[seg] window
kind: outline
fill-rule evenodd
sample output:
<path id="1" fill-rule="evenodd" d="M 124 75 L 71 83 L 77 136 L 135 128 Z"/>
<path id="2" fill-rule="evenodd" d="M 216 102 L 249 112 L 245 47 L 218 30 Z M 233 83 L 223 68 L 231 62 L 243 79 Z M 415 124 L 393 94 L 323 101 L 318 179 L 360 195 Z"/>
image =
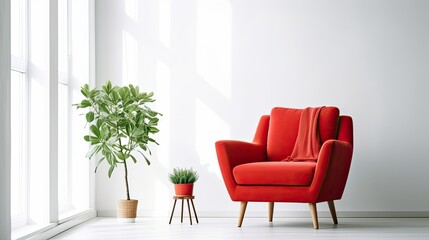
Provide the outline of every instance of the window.
<path id="1" fill-rule="evenodd" d="M 90 189 L 89 162 L 84 158 L 88 147 L 81 137 L 85 135 L 84 124 L 72 106 L 75 102 L 80 101 L 80 86 L 89 82 L 90 75 L 89 70 L 89 30 L 90 5 L 93 12 L 94 2 L 85 0 L 61 0 L 57 1 L 13 0 L 11 4 L 11 172 L 11 203 L 12 239 L 33 237 L 36 232 L 48 231 L 58 225 L 73 218 L 77 224 L 95 216 L 95 211 L 88 210 L 90 201 Z M 53 21 L 58 21 L 58 29 L 51 29 Z M 55 43 L 58 35 L 58 48 Z M 51 57 L 57 55 L 59 60 Z"/>
<path id="2" fill-rule="evenodd" d="M 69 173 L 72 169 L 69 163 L 69 126 L 69 116 L 68 112 L 70 103 L 69 102 L 68 85 L 66 83 L 59 82 L 58 87 L 58 128 L 64 131 L 58 131 L 58 196 L 58 201 L 59 209 L 60 214 L 65 211 L 72 209 L 73 207 L 71 200 L 72 199 L 71 190 L 72 188 L 71 183 L 72 185 L 71 177 Z"/>
<path id="3" fill-rule="evenodd" d="M 63 219 L 80 210 L 88 208 L 89 188 L 88 184 L 89 178 L 88 174 L 81 173 L 89 173 L 89 162 L 85 158 L 85 153 L 88 147 L 81 137 L 85 135 L 84 123 L 80 117 L 77 121 L 78 113 L 72 106 L 72 104 L 81 101 L 80 96 L 80 86 L 89 81 L 89 19 L 88 15 L 89 9 L 88 0 L 59 0 L 58 5 L 58 116 L 58 204 L 59 220 Z"/>
<path id="4" fill-rule="evenodd" d="M 27 140 L 28 126 L 28 90 L 26 50 L 27 46 L 26 17 L 27 9 L 25 0 L 11 1 L 11 81 L 11 206 L 12 228 L 20 227 L 27 223 L 27 170 L 28 148 Z"/>
<path id="5" fill-rule="evenodd" d="M 27 158 L 26 127 L 26 81 L 24 73 L 12 70 L 11 75 L 11 134 L 11 193 L 11 211 L 13 227 L 21 226 L 26 224 L 27 202 L 26 203 L 27 195 L 26 190 L 27 186 L 26 181 L 26 172 L 27 166 L 26 162 Z"/>
<path id="6" fill-rule="evenodd" d="M 68 112 L 70 108 L 68 89 L 69 91 L 68 84 L 69 75 L 68 77 L 69 49 L 69 27 L 68 0 L 59 0 L 58 3 L 58 71 L 59 75 L 58 80 L 58 129 L 63 129 L 63 131 L 58 131 L 58 205 L 60 214 L 63 212 L 73 208 L 71 201 L 71 182 L 71 173 L 70 175 L 71 168 L 69 162 L 70 158 L 69 157 L 69 116 Z"/>

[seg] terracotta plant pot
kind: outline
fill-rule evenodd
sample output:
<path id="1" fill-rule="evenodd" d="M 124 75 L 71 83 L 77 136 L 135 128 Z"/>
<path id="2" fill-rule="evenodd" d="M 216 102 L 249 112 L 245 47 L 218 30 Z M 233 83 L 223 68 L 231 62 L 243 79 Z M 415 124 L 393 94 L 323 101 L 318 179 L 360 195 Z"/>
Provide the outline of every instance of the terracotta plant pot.
<path id="1" fill-rule="evenodd" d="M 192 196 L 193 194 L 193 185 L 195 184 L 174 184 L 175 190 L 175 194 L 178 196 Z"/>
<path id="2" fill-rule="evenodd" d="M 118 222 L 127 222 L 134 223 L 137 214 L 137 210 L 138 200 L 132 199 L 130 200 L 118 200 L 117 203 L 117 218 Z"/>

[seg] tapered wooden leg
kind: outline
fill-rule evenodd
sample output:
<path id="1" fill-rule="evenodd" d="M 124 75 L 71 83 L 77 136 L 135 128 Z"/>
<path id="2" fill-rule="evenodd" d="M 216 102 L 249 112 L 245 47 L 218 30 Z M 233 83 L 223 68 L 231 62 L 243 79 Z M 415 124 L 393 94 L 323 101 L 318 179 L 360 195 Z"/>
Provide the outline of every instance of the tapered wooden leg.
<path id="1" fill-rule="evenodd" d="M 275 202 L 269 202 L 268 209 L 269 207 L 268 212 L 269 223 L 270 222 L 274 221 L 273 220 L 274 203 Z"/>
<path id="2" fill-rule="evenodd" d="M 328 201 L 328 204 L 330 211 L 334 224 L 338 224 L 338 223 L 335 207 L 333 199 L 332 201 Z"/>
<path id="3" fill-rule="evenodd" d="M 312 217 L 314 229 L 319 229 L 318 218 L 317 214 L 317 210 L 316 203 L 309 203 L 309 205 Z"/>
<path id="4" fill-rule="evenodd" d="M 241 227 L 245 213 L 247 205 L 248 202 L 241 202 L 240 211 L 238 222 L 238 227 Z"/>
<path id="5" fill-rule="evenodd" d="M 172 219 L 174 212 L 177 200 L 176 198 L 174 201 L 173 209 L 172 210 L 170 219 L 169 224 L 171 224 Z"/>
<path id="6" fill-rule="evenodd" d="M 184 199 L 182 199 L 182 204 L 181 208 L 182 206 L 181 211 L 181 223 L 183 223 L 183 213 L 184 203 Z"/>
<path id="7" fill-rule="evenodd" d="M 191 201 L 192 206 L 196 220 L 197 223 L 199 223 L 197 215 L 194 204 L 192 199 L 190 199 Z"/>
<path id="8" fill-rule="evenodd" d="M 192 225 L 192 217 L 190 208 L 189 199 L 185 199 L 187 200 L 188 211 L 190 220 L 190 225 Z"/>

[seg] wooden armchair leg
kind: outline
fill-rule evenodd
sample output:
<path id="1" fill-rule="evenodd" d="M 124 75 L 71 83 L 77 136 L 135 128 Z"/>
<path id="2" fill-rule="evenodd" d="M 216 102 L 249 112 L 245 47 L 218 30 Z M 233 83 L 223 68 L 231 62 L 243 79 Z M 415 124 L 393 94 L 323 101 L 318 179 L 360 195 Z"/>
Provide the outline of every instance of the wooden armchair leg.
<path id="1" fill-rule="evenodd" d="M 269 202 L 269 206 L 268 204 L 269 209 L 268 214 L 269 222 L 272 222 L 273 220 L 274 203 L 275 202 Z"/>
<path id="2" fill-rule="evenodd" d="M 338 222 L 335 208 L 334 201 L 332 200 L 327 202 L 329 203 L 328 204 L 330 211 L 334 224 L 338 224 Z"/>
<path id="3" fill-rule="evenodd" d="M 318 218 L 317 214 L 317 210 L 316 203 L 309 203 L 309 205 L 311 213 L 314 229 L 319 229 Z"/>
<path id="4" fill-rule="evenodd" d="M 240 211 L 238 222 L 238 227 L 241 227 L 245 213 L 247 205 L 248 202 L 241 202 Z"/>

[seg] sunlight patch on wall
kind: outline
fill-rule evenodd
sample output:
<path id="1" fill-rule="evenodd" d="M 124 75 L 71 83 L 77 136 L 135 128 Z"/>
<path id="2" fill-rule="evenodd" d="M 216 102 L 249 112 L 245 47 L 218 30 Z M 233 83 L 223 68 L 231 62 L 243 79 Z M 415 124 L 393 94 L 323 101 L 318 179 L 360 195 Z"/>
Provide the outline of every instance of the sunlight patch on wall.
<path id="1" fill-rule="evenodd" d="M 138 13 L 138 1 L 136 0 L 125 0 L 125 12 L 129 17 L 135 21 L 137 21 Z"/>
<path id="2" fill-rule="evenodd" d="M 159 0 L 159 39 L 162 44 L 167 48 L 170 48 L 170 36 L 171 16 L 171 0 Z"/>
<path id="3" fill-rule="evenodd" d="M 208 83 L 224 96 L 229 99 L 231 98 L 231 29 L 232 19 L 231 6 L 228 0 L 201 0 L 196 1 L 197 7 L 196 51 L 196 70 Z"/>
<path id="4" fill-rule="evenodd" d="M 161 61 L 157 61 L 157 88 L 155 94 L 156 103 L 155 101 L 157 111 L 161 112 L 163 115 L 160 119 L 158 127 L 160 131 L 156 136 L 156 140 L 161 144 L 156 147 L 157 151 L 158 161 L 164 168 L 168 169 L 169 165 L 170 155 L 170 126 L 171 120 L 168 113 L 172 112 L 170 110 L 170 98 L 171 94 L 170 85 L 170 68 Z"/>
<path id="5" fill-rule="evenodd" d="M 227 138 L 230 134 L 230 128 L 228 124 L 205 104 L 201 100 L 197 99 L 196 104 L 196 130 L 195 128 L 196 136 L 195 142 L 196 147 L 196 151 L 200 160 L 201 165 L 206 168 L 209 172 L 213 172 L 221 179 L 221 175 L 216 156 L 215 147 L 215 142 L 223 138 Z"/>
<path id="6" fill-rule="evenodd" d="M 126 85 L 131 84 L 138 84 L 137 78 L 138 52 L 138 44 L 135 38 L 127 31 L 123 30 L 122 45 L 122 84 Z"/>

